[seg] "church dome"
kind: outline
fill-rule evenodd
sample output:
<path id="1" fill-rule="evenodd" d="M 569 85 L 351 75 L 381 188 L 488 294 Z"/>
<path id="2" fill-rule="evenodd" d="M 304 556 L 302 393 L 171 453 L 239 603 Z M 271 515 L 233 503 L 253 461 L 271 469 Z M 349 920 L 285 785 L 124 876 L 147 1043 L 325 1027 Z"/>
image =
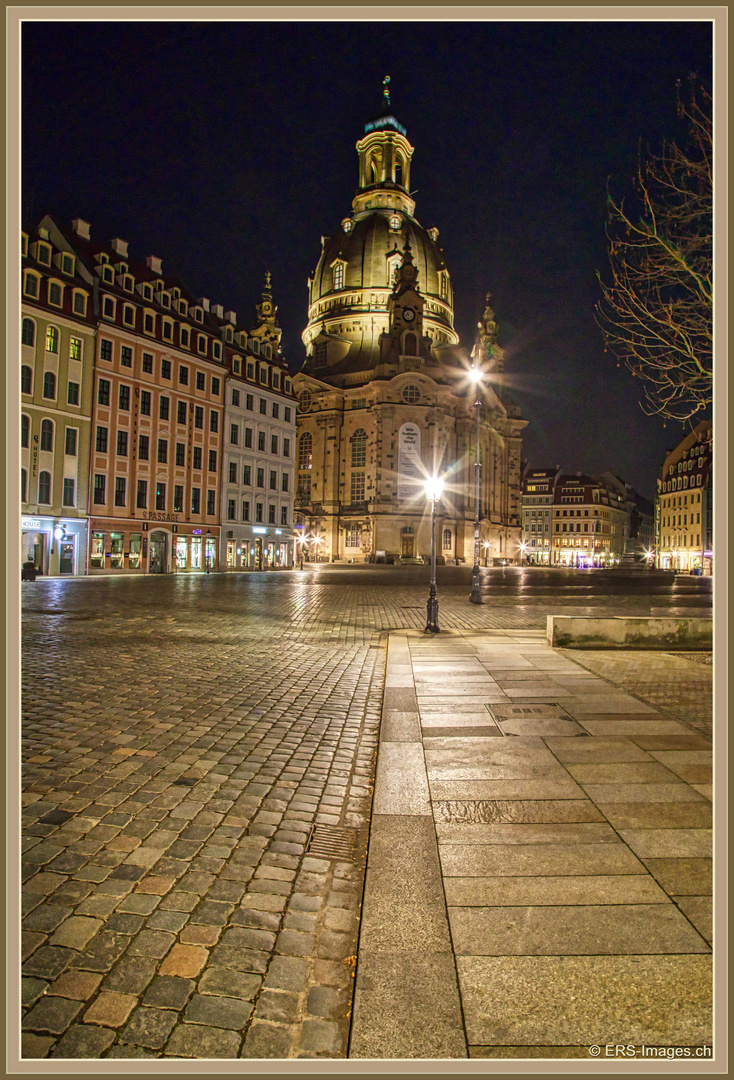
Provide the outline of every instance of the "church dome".
<path id="1" fill-rule="evenodd" d="M 322 237 L 322 252 L 309 283 L 308 324 L 302 336 L 312 368 L 357 372 L 374 367 L 379 356 L 379 336 L 388 329 L 388 303 L 406 246 L 412 251 L 418 289 L 423 299 L 423 331 L 431 340 L 433 348 L 459 343 L 453 321 L 453 298 L 451 282 L 436 228 L 425 229 L 414 216 L 415 204 L 410 195 L 410 170 L 413 151 L 405 130 L 390 111 L 388 94 L 381 115 L 365 125 L 365 135 L 356 144 L 359 161 L 359 179 L 350 214 L 343 219 L 330 237 Z"/>

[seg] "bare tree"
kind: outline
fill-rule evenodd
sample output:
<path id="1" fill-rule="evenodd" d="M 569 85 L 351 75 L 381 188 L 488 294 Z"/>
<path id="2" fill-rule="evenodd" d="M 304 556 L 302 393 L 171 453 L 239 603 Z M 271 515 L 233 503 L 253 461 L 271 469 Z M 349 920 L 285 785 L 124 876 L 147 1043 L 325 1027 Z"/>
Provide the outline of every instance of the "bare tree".
<path id="1" fill-rule="evenodd" d="M 661 151 L 640 161 L 634 183 L 634 207 L 609 195 L 607 233 L 612 280 L 608 285 L 598 276 L 604 299 L 597 305 L 597 319 L 609 350 L 626 363 L 634 375 L 643 380 L 644 400 L 641 404 L 646 413 L 684 422 L 709 406 L 712 398 L 712 240 L 713 222 L 711 97 L 705 90 L 694 88 L 693 81 L 685 99 L 678 92 L 678 113 L 689 131 L 685 145 L 665 141 Z"/>

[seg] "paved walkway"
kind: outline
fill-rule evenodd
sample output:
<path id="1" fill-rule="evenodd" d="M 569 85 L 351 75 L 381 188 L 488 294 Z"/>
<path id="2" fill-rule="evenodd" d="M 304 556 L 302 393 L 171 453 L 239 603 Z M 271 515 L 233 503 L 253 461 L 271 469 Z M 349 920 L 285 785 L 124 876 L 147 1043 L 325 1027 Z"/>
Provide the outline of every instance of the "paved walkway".
<path id="1" fill-rule="evenodd" d="M 665 710 L 615 685 L 634 676 L 639 655 L 550 650 L 541 631 L 450 631 L 434 638 L 412 631 L 391 634 L 360 939 L 350 1054 L 354 1058 L 590 1058 L 590 1046 L 625 1045 L 709 1047 L 711 1043 L 711 741 L 676 719 L 676 689 L 695 666 L 670 654 L 655 654 L 647 689 L 668 690 Z M 605 679 L 588 669 L 605 665 Z"/>

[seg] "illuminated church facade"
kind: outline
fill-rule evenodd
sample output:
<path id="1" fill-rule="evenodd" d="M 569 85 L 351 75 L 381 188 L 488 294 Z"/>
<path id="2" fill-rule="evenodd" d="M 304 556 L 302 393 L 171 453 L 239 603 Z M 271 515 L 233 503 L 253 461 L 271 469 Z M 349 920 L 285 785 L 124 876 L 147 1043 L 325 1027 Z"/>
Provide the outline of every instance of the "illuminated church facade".
<path id="1" fill-rule="evenodd" d="M 480 527 L 482 561 L 519 560 L 522 430 L 527 423 L 503 391 L 503 355 L 489 298 L 470 354 L 454 330 L 453 287 L 436 228 L 424 229 L 415 217 L 415 203 L 409 193 L 413 150 L 405 129 L 392 114 L 386 80 L 382 114 L 367 125 L 358 144 L 359 180 L 351 211 L 331 237 L 322 237 L 321 257 L 309 282 L 308 322 L 303 334 L 307 357 L 292 386 L 298 400 L 295 519 L 307 557 L 321 561 L 376 562 L 416 561 L 430 555 L 431 524 L 423 481 L 434 474 L 445 480 L 437 528 L 438 560 L 446 562 L 473 562 L 474 543 L 477 392 L 467 373 L 473 365 L 482 371 L 479 443 L 481 456 Z"/>

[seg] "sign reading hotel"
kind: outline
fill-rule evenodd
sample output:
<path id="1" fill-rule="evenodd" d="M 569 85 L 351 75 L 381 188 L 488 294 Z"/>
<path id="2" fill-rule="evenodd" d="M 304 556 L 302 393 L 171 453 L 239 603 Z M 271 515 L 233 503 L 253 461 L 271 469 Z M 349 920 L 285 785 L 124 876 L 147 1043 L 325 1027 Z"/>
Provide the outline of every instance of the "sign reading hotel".
<path id="1" fill-rule="evenodd" d="M 402 425 L 399 432 L 398 475 L 398 499 L 415 499 L 422 480 L 421 457 L 420 449 L 421 435 L 420 429 L 416 424 L 408 423 Z"/>

